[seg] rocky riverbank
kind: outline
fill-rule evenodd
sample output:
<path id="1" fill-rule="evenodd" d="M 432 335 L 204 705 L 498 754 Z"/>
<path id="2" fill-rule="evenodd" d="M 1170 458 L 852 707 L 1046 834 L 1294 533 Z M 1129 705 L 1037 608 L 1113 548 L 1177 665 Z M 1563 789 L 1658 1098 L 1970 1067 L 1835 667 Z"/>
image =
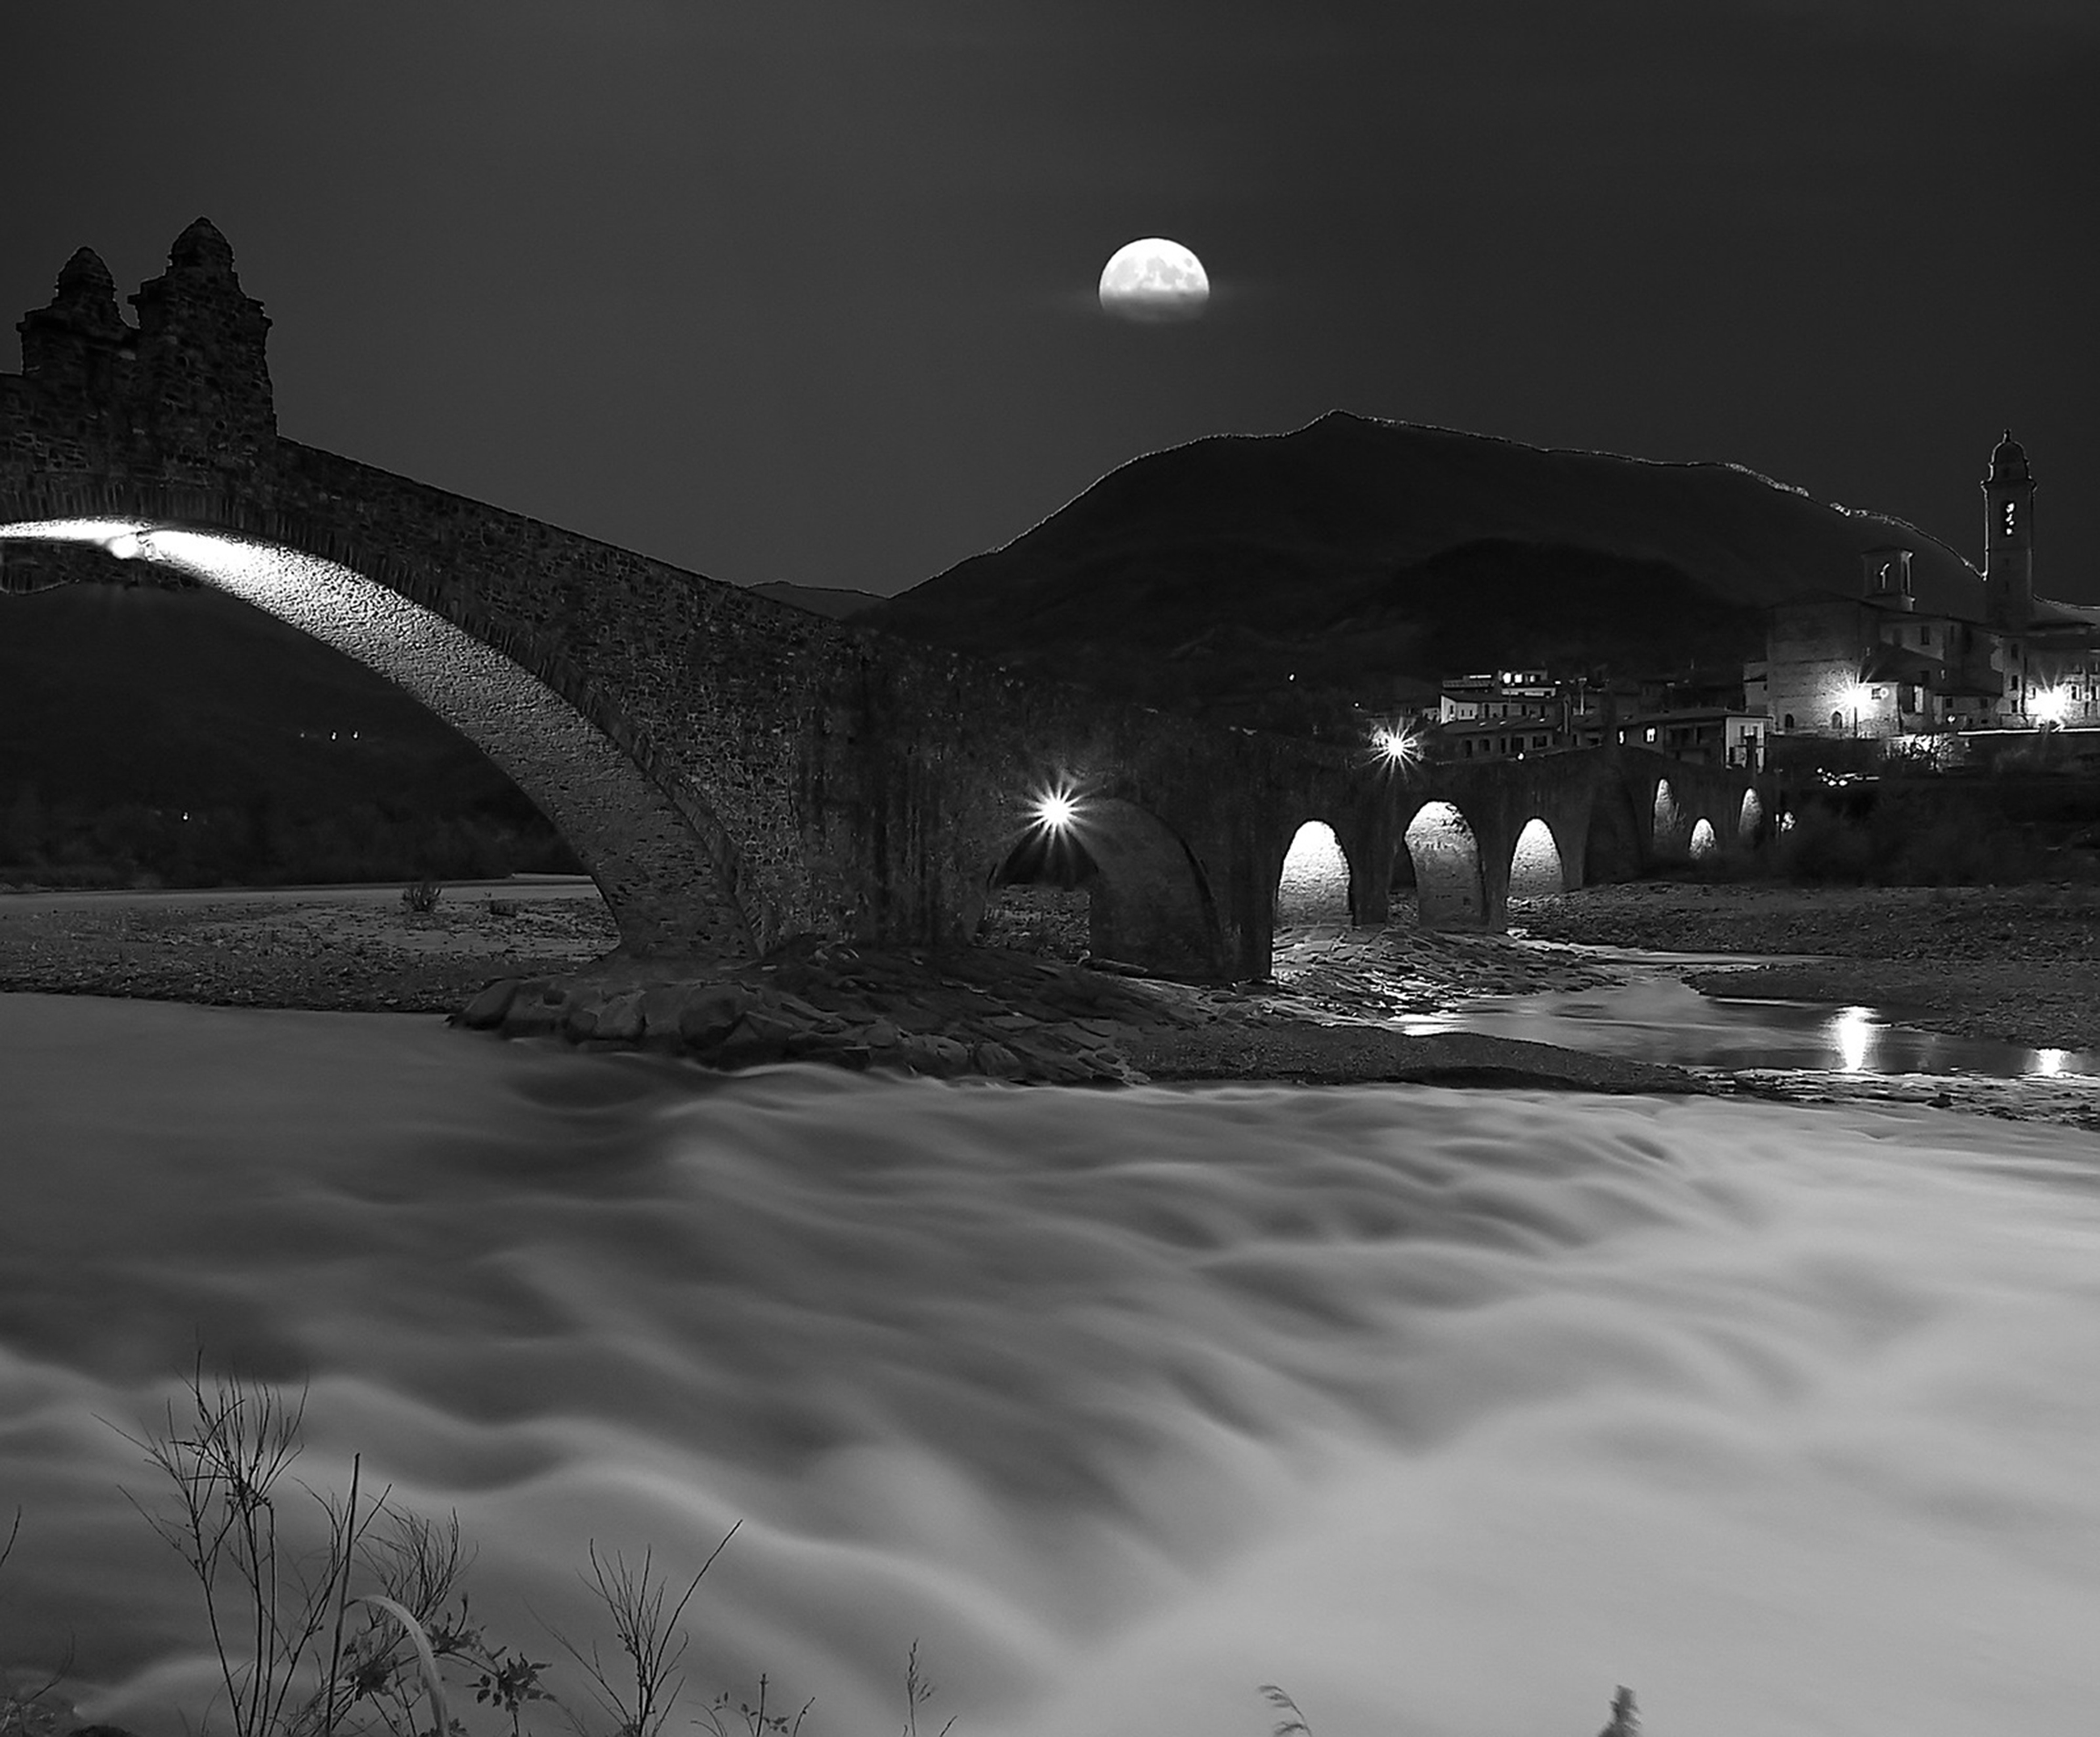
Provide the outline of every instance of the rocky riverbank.
<path id="1" fill-rule="evenodd" d="M 1612 1090 L 1761 1089 L 1789 1096 L 1828 1094 L 1779 1081 L 1735 1081 L 1462 1033 L 1408 1037 L 1389 1028 L 1396 1016 L 1438 1012 L 1468 997 L 1589 988 L 1645 967 L 1599 948 L 1763 957 L 1773 964 L 1688 971 L 1709 992 L 1873 1005 L 1926 1028 L 2065 1050 L 2100 1048 L 2100 893 L 2087 888 L 1845 889 L 1647 883 L 1593 889 L 1512 908 L 1515 936 L 1423 932 L 1403 919 L 1382 932 L 1312 928 L 1280 934 L 1273 982 L 1218 988 L 1164 983 L 1080 966 L 1049 949 L 977 948 L 951 955 L 812 947 L 748 966 L 620 959 L 606 909 L 588 887 L 448 892 L 426 913 L 405 908 L 396 889 L 0 899 L 0 990 L 97 993 L 258 1006 L 450 1014 L 470 1029 L 677 1054 L 724 1069 L 791 1059 L 1046 1084 L 1260 1077 L 1334 1082 L 1386 1080 L 1546 1083 Z"/>
<path id="2" fill-rule="evenodd" d="M 537 889 L 447 892 L 430 912 L 406 910 L 395 889 L 0 897 L 0 991 L 89 993 L 251 1006 L 452 1014 L 470 1028 L 675 1053 L 722 1068 L 793 1059 L 1049 1084 L 1254 1077 L 1329 1082 L 1396 1079 L 1554 1084 L 1602 1089 L 1707 1089 L 1688 1073 L 1462 1034 L 1411 1039 L 1366 1023 L 1396 1012 L 1432 1010 L 1465 995 L 1579 987 L 1603 977 L 1568 951 L 1522 946 L 1498 936 L 1300 930 L 1280 936 L 1277 982 L 1220 988 L 1174 984 L 1085 967 L 1048 951 L 976 948 L 953 955 L 816 948 L 732 970 L 700 962 L 622 961 L 602 902 Z"/>
<path id="3" fill-rule="evenodd" d="M 1348 1015 L 1339 1005 L 1342 968 L 1326 961 L 1308 995 L 1277 984 L 1220 988 L 1176 983 L 995 948 L 933 953 L 832 945 L 801 948 L 730 971 L 684 969 L 676 961 L 608 959 L 563 977 L 505 978 L 489 985 L 457 1015 L 458 1023 L 514 1037 L 558 1036 L 585 1046 L 657 1050 L 728 1070 L 800 1059 L 932 1075 L 1065 1085 L 1252 1077 L 1332 1083 L 1385 1080 L 1558 1085 L 1606 1090 L 1694 1091 L 1710 1089 L 1688 1072 L 1464 1033 L 1412 1038 L 1372 1023 L 1376 1008 Z M 1440 962 L 1478 988 L 1477 961 L 1490 952 L 1503 955 L 1494 983 L 1555 987 L 1571 975 L 1557 960 L 1538 971 L 1510 942 L 1471 936 Z M 1378 976 L 1375 964 L 1358 963 L 1353 975 Z M 1448 1002 L 1461 979 L 1451 975 L 1440 992 Z M 1297 943 L 1317 952 L 1321 937 Z"/>

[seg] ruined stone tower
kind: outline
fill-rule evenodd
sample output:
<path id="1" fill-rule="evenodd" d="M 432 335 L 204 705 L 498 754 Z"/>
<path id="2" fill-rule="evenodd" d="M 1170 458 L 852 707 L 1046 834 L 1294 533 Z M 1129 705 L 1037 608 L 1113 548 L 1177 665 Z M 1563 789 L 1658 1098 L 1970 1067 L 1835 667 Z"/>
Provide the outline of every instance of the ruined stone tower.
<path id="1" fill-rule="evenodd" d="M 135 329 L 118 311 L 110 271 L 91 249 L 80 249 L 61 270 L 52 302 L 20 320 L 24 379 L 41 402 L 43 421 L 105 462 L 118 461 L 191 482 L 250 484 L 273 462 L 277 434 L 265 351 L 269 321 L 258 302 L 240 290 L 230 245 L 213 223 L 200 217 L 175 238 L 166 271 L 128 298 L 139 314 Z"/>

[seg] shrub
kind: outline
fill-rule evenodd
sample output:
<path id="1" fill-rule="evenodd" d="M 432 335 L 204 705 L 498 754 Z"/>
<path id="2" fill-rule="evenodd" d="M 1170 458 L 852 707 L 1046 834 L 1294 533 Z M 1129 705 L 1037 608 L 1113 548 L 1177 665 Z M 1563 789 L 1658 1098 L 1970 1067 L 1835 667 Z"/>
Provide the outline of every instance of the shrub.
<path id="1" fill-rule="evenodd" d="M 436 880 L 426 874 L 404 889 L 401 899 L 404 908 L 411 914 L 428 915 L 435 911 L 442 896 L 443 888 Z"/>

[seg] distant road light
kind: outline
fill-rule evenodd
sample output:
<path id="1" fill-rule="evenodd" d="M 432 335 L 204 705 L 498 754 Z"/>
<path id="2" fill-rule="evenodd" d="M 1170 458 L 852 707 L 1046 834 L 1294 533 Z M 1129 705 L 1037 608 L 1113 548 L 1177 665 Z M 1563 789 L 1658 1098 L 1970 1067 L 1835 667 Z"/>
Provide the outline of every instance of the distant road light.
<path id="1" fill-rule="evenodd" d="M 2054 686 L 2032 692 L 2029 701 L 2029 711 L 2044 725 L 2061 725 L 2069 709 L 2070 696 L 2067 689 L 2061 686 Z"/>

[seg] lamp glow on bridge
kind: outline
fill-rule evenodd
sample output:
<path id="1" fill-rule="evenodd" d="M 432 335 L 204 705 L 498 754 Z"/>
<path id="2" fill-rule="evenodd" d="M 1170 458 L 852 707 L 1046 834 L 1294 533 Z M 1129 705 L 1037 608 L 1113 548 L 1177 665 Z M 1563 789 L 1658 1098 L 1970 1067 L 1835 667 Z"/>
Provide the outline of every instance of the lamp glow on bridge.
<path id="1" fill-rule="evenodd" d="M 2062 686 L 2054 686 L 2032 692 L 2028 701 L 2028 711 L 2042 726 L 2062 725 L 2069 709 L 2070 696 L 2068 691 Z"/>
<path id="2" fill-rule="evenodd" d="M 1395 766 L 1405 766 L 1420 757 L 1419 742 L 1410 732 L 1381 725 L 1371 731 L 1371 748 L 1385 762 Z"/>
<path id="3" fill-rule="evenodd" d="M 1061 833 L 1070 830 L 1076 824 L 1079 806 L 1075 793 L 1068 785 L 1040 793 L 1034 800 L 1033 809 L 1037 825 L 1051 833 Z"/>
<path id="4" fill-rule="evenodd" d="M 146 553 L 146 546 L 142 537 L 136 533 L 126 531 L 111 537 L 104 545 L 105 550 L 115 559 L 127 561 L 139 559 Z"/>

